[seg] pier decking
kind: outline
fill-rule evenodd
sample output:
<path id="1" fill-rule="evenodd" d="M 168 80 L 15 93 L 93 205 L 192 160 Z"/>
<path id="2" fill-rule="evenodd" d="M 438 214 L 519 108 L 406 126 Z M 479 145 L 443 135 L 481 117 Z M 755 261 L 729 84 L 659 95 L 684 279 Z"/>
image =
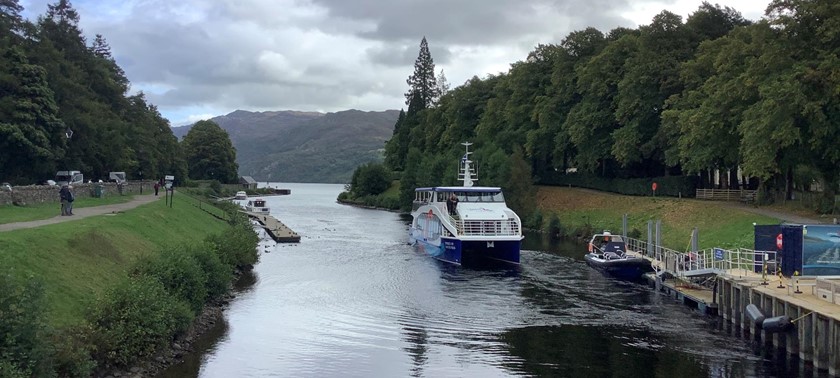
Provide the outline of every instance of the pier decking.
<path id="1" fill-rule="evenodd" d="M 270 215 L 266 215 L 249 212 L 245 212 L 249 217 L 257 221 L 262 226 L 275 242 L 282 243 L 298 243 L 301 239 L 300 235 L 295 232 L 276 218 Z"/>
<path id="2" fill-rule="evenodd" d="M 826 370 L 832 376 L 840 376 L 840 277 L 780 278 L 773 274 L 775 265 L 768 269 L 770 273 L 764 276 L 756 271 L 762 271 L 761 255 L 765 255 L 763 264 L 769 264 L 767 252 L 743 250 L 732 251 L 720 249 L 704 251 L 682 252 L 670 250 L 650 243 L 628 238 L 628 245 L 632 246 L 634 251 L 650 260 L 656 271 L 645 276 L 651 284 L 685 304 L 696 308 L 705 314 L 719 316 L 767 345 L 799 357 L 801 361 L 812 363 L 815 368 Z M 793 327 L 786 332 L 770 333 L 755 326 L 745 309 L 748 304 L 755 304 L 766 318 L 786 316 L 792 319 Z"/>

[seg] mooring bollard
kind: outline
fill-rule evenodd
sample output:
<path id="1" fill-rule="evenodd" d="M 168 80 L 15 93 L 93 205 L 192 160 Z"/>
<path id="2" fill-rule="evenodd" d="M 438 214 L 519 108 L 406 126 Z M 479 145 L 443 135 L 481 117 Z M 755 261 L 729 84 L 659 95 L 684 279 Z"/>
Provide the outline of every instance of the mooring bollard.
<path id="1" fill-rule="evenodd" d="M 767 270 L 766 259 L 765 259 L 762 264 L 762 283 L 761 281 L 760 285 L 768 285 L 767 276 Z"/>
<path id="2" fill-rule="evenodd" d="M 794 293 L 796 294 L 800 294 L 802 293 L 799 288 L 799 272 L 797 271 L 794 272 L 795 289 Z"/>
<path id="3" fill-rule="evenodd" d="M 780 266 L 777 271 L 777 275 L 779 279 L 779 286 L 778 284 L 777 288 L 785 288 L 785 286 L 783 284 L 783 277 L 782 272 Z"/>

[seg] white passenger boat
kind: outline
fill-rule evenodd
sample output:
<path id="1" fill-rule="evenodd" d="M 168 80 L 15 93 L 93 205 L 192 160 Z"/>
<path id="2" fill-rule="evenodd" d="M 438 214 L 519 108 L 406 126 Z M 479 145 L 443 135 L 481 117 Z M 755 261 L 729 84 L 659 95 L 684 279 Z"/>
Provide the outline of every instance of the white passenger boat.
<path id="1" fill-rule="evenodd" d="M 467 151 L 461 160 L 458 179 L 463 182 L 463 186 L 443 187 L 427 187 L 415 189 L 415 198 L 412 208 L 413 219 L 409 232 L 409 242 L 427 254 L 437 259 L 458 265 L 467 264 L 483 259 L 497 260 L 516 264 L 520 263 L 520 247 L 523 237 L 520 218 L 516 213 L 507 207 L 501 188 L 472 186 L 477 179 L 471 165 L 469 147 L 472 143 L 463 143 Z"/>

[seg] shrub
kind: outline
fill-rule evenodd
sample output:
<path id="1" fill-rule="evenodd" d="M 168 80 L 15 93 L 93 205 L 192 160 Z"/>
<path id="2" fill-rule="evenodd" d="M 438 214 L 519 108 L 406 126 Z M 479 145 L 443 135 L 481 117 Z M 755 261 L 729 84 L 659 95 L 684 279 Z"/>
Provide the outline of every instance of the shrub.
<path id="1" fill-rule="evenodd" d="M 165 289 L 176 298 L 186 301 L 194 313 L 199 313 L 203 307 L 208 294 L 205 285 L 207 281 L 207 275 L 189 249 L 184 247 L 163 249 L 160 254 L 154 257 L 148 257 L 140 260 L 136 269 L 137 273 L 155 278 L 162 283 Z"/>
<path id="2" fill-rule="evenodd" d="M 245 223 L 233 224 L 228 231 L 208 237 L 207 241 L 222 262 L 232 268 L 242 268 L 254 265 L 258 261 L 259 255 L 256 249 L 259 239 L 252 227 L 246 220 Z"/>
<path id="3" fill-rule="evenodd" d="M 215 299 L 220 297 L 226 293 L 233 278 L 230 267 L 224 264 L 216 253 L 212 250 L 212 246 L 205 245 L 201 247 L 192 249 L 193 256 L 198 263 L 202 270 L 206 275 L 206 279 L 205 286 L 207 295 L 207 299 Z"/>
<path id="4" fill-rule="evenodd" d="M 0 272 L 0 372 L 13 376 L 20 374 L 39 376 L 48 375 L 52 368 L 49 364 L 49 344 L 46 338 L 45 307 L 45 298 L 41 283 L 33 278 L 20 279 L 7 272 Z"/>
<path id="5" fill-rule="evenodd" d="M 163 284 L 154 277 L 140 275 L 123 280 L 100 299 L 88 316 L 92 333 L 92 343 L 95 347 L 94 358 L 105 366 L 126 366 L 142 358 L 149 357 L 172 340 L 177 333 L 186 330 L 194 317 L 187 304 L 168 293 Z"/>
<path id="6" fill-rule="evenodd" d="M 627 237 L 628 236 L 630 238 L 637 239 L 641 239 L 642 235 L 642 233 L 639 229 L 635 228 L 632 228 L 628 233 Z"/>
<path id="7" fill-rule="evenodd" d="M 530 216 L 526 222 L 526 227 L 536 230 L 541 230 L 544 222 L 542 213 L 539 209 L 535 209 Z"/>
<path id="8" fill-rule="evenodd" d="M 548 230 L 549 235 L 553 238 L 557 238 L 560 237 L 562 231 L 560 217 L 556 214 L 552 214 L 552 215 L 549 221 Z"/>
<path id="9" fill-rule="evenodd" d="M 87 324 L 72 328 L 54 332 L 51 338 L 54 351 L 55 368 L 56 372 L 59 377 L 90 377 L 93 371 L 96 367 L 96 363 L 91 358 L 93 347 L 90 343 L 91 327 Z"/>

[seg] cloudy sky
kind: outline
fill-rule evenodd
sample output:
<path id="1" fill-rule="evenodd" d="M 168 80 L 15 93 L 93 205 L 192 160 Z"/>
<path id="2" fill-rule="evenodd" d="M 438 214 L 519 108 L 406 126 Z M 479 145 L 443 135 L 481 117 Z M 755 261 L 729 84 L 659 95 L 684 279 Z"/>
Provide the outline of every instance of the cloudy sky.
<path id="1" fill-rule="evenodd" d="M 90 40 L 97 33 L 105 36 L 119 65 L 125 70 L 134 91 L 142 91 L 175 126 L 241 109 L 255 111 L 274 110 L 335 111 L 348 109 L 377 110 L 404 108 L 405 79 L 412 73 L 421 38 L 426 35 L 437 70 L 443 69 L 453 88 L 471 77 L 506 71 L 510 63 L 523 59 L 538 43 L 559 43 L 569 32 L 593 25 L 604 32 L 618 26 L 635 27 L 647 23 L 664 8 L 685 17 L 697 9 L 703 0 L 71 0 L 81 17 L 81 27 Z M 769 0 L 709 0 L 739 10 L 748 20 L 760 19 Z M 47 4 L 58 0 L 21 0 L 27 18 L 34 19 L 45 12 Z"/>

